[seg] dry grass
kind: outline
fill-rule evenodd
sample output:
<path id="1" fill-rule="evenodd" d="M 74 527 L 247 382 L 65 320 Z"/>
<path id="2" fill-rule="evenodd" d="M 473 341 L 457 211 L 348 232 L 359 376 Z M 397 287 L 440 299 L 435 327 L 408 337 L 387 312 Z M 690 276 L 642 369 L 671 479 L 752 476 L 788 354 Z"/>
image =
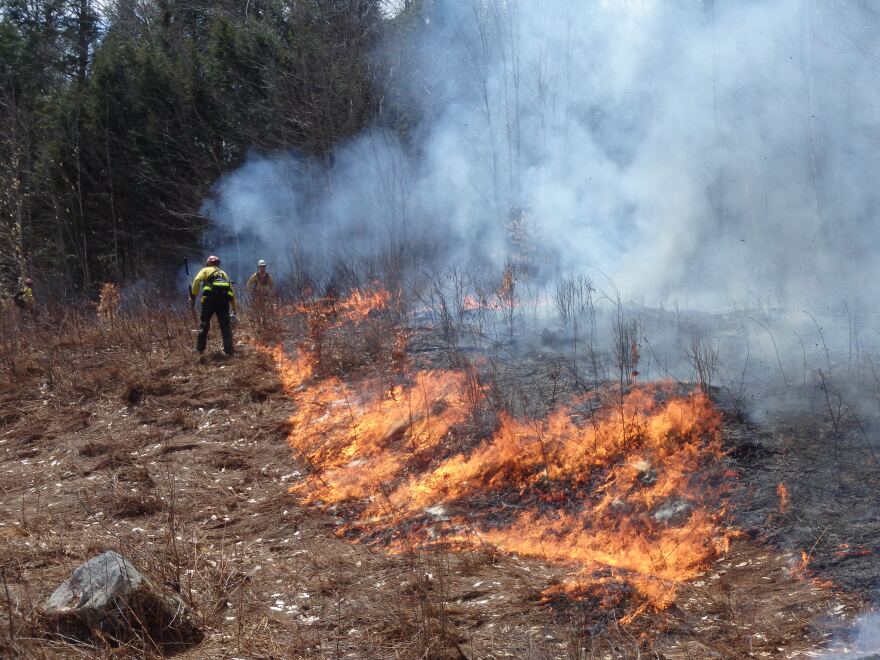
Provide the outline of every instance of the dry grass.
<path id="1" fill-rule="evenodd" d="M 157 307 L 115 314 L 103 323 L 83 313 L 67 313 L 33 327 L 6 327 L 0 342 L 0 597 L 0 654 L 33 657 L 151 656 L 177 652 L 184 657 L 539 658 L 650 657 L 653 649 L 670 657 L 706 657 L 700 650 L 728 658 L 731 649 L 775 652 L 773 644 L 810 646 L 813 634 L 804 621 L 834 597 L 777 569 L 774 593 L 792 593 L 785 617 L 772 620 L 773 635 L 743 637 L 740 625 L 749 617 L 756 635 L 768 628 L 747 604 L 763 584 L 716 565 L 720 578 L 688 588 L 682 607 L 622 626 L 609 613 L 582 603 L 542 601 L 542 591 L 565 576 L 565 569 L 542 561 L 501 555 L 490 547 L 452 552 L 441 545 L 394 554 L 337 537 L 340 522 L 330 513 L 302 507 L 286 489 L 304 474 L 287 444 L 291 407 L 269 357 L 243 344 L 232 361 L 211 354 L 203 363 L 195 360 L 188 317 L 182 311 Z M 188 604 L 205 638 L 191 649 L 166 648 L 145 634 L 120 642 L 100 637 L 74 646 L 49 637 L 38 615 L 39 604 L 83 561 L 109 548 L 120 552 L 156 583 Z M 357 332 L 345 327 L 320 332 L 323 371 L 336 375 L 401 363 L 397 315 L 393 312 L 372 317 Z M 745 540 L 737 550 L 761 572 L 780 562 Z M 514 409 L 517 398 L 500 377 L 489 380 L 499 400 Z M 310 342 L 305 319 L 297 318 L 286 332 Z M 707 636 L 700 623 L 707 610 L 718 623 Z M 482 387 L 475 372 L 471 387 Z"/>

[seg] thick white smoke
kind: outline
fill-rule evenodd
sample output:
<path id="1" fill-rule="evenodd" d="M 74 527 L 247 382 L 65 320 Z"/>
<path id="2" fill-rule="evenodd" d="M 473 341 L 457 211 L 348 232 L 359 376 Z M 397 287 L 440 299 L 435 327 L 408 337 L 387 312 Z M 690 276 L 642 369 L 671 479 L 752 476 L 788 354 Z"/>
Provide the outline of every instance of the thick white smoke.
<path id="1" fill-rule="evenodd" d="M 277 271 L 304 259 L 317 267 L 354 255 L 381 265 L 421 262 L 438 256 L 488 260 L 500 268 L 510 247 L 507 226 L 514 209 L 525 209 L 531 239 L 541 246 L 539 261 L 550 271 L 607 272 L 625 296 L 652 304 L 684 299 L 712 308 L 769 303 L 824 308 L 846 298 L 851 305 L 875 297 L 878 274 L 880 188 L 874 181 L 880 169 L 880 42 L 876 38 L 880 12 L 860 1 L 781 0 L 771 3 L 746 0 L 689 1 L 629 0 L 518 2 L 511 0 L 432 1 L 413 20 L 419 28 L 390 42 L 378 57 L 387 68 L 387 95 L 419 106 L 422 119 L 404 146 L 378 128 L 338 149 L 331 165 L 289 155 L 253 157 L 243 168 L 220 181 L 204 211 L 239 242 L 228 249 L 274 259 Z"/>

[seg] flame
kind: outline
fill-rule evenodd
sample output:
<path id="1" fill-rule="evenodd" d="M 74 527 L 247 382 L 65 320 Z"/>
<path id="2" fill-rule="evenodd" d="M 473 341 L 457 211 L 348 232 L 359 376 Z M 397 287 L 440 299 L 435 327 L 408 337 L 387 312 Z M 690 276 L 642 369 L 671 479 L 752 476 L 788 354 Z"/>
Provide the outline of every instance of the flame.
<path id="1" fill-rule="evenodd" d="M 872 549 L 861 546 L 852 549 L 849 544 L 843 543 L 838 546 L 839 550 L 835 551 L 834 555 L 840 559 L 846 559 L 873 555 L 874 551 Z"/>
<path id="2" fill-rule="evenodd" d="M 802 579 L 807 579 L 810 577 L 809 566 L 811 559 L 811 554 L 804 550 L 801 550 L 801 556 L 800 561 L 795 564 L 791 569 L 792 576 Z"/>
<path id="3" fill-rule="evenodd" d="M 258 350 L 267 353 L 275 360 L 284 390 L 289 393 L 294 393 L 306 383 L 314 374 L 314 363 L 310 356 L 298 353 L 294 359 L 289 358 L 280 344 L 270 348 L 258 345 Z"/>
<path id="4" fill-rule="evenodd" d="M 471 295 L 466 295 L 462 301 L 462 310 L 469 311 L 477 311 L 483 309 L 491 309 L 491 304 L 487 301 L 482 301 Z"/>
<path id="5" fill-rule="evenodd" d="M 391 294 L 386 290 L 380 289 L 372 291 L 355 290 L 350 296 L 339 304 L 337 311 L 347 322 L 356 323 L 365 319 L 372 313 L 379 310 L 383 310 L 388 308 L 391 298 Z"/>
<path id="6" fill-rule="evenodd" d="M 384 289 L 368 290 L 355 289 L 347 298 L 340 300 L 333 294 L 329 294 L 312 303 L 304 302 L 293 306 L 293 310 L 306 314 L 312 323 L 320 323 L 325 327 L 340 327 L 347 323 L 358 323 L 366 319 L 373 313 L 386 309 L 390 306 L 391 298 L 391 293 Z"/>
<path id="7" fill-rule="evenodd" d="M 479 297 L 468 295 L 464 296 L 461 302 L 461 311 L 468 311 L 472 312 L 485 311 L 489 311 L 498 312 L 510 307 L 517 308 L 520 306 L 513 294 L 512 283 L 507 287 L 503 286 L 496 290 L 493 298 L 490 298 L 485 294 Z"/>
<path id="8" fill-rule="evenodd" d="M 437 538 L 454 545 L 492 544 L 500 550 L 572 566 L 572 581 L 558 589 L 574 593 L 586 582 L 625 582 L 652 607 L 663 608 L 673 602 L 676 583 L 697 576 L 710 561 L 728 548 L 722 500 L 729 474 L 722 464 L 720 416 L 702 391 L 681 396 L 671 384 L 641 385 L 596 411 L 594 398 L 577 400 L 551 411 L 544 419 L 521 420 L 502 413 L 488 435 L 474 432 L 488 407 L 473 373 L 466 370 L 405 371 L 402 357 L 392 357 L 403 373 L 342 378 L 318 376 L 314 358 L 299 350 L 292 359 L 277 347 L 271 350 L 285 388 L 296 403 L 288 442 L 310 468 L 310 476 L 290 489 L 310 503 L 333 508 L 346 519 L 339 533 L 351 539 L 394 547 L 432 543 Z M 390 296 L 358 292 L 336 304 L 335 313 L 354 323 L 389 304 Z M 397 352 L 405 350 L 405 338 L 394 337 Z"/>
<path id="9" fill-rule="evenodd" d="M 410 384 L 385 387 L 379 382 L 364 382 L 357 391 L 336 378 L 322 380 L 298 398 L 298 410 L 291 419 L 295 434 L 291 438 L 292 444 L 311 466 L 320 468 L 320 472 L 296 488 L 311 502 L 337 503 L 356 498 L 372 497 L 377 489 L 393 482 L 406 467 L 430 460 L 433 452 L 445 438 L 451 427 L 464 422 L 470 410 L 460 394 L 465 388 L 464 375 L 457 372 L 424 372 L 416 375 Z"/>
<path id="10" fill-rule="evenodd" d="M 604 411 L 592 424 L 580 427 L 572 421 L 573 412 L 569 407 L 555 411 L 540 427 L 503 416 L 498 432 L 468 455 L 457 454 L 430 471 L 412 477 L 386 498 L 400 516 L 412 518 L 422 510 L 471 502 L 493 492 L 515 497 L 524 510 L 502 526 L 486 526 L 474 535 L 504 551 L 582 565 L 581 577 L 600 565 L 636 573 L 635 586 L 661 608 L 672 602 L 675 582 L 695 577 L 708 559 L 727 549 L 727 537 L 717 527 L 722 510 L 709 514 L 701 493 L 706 492 L 698 475 L 709 451 L 719 452 L 716 415 L 703 395 L 657 403 L 649 390 L 634 390 L 616 409 Z M 473 526 L 474 511 L 453 518 L 454 523 Z M 681 444 L 681 438 L 709 438 L 709 445 Z M 660 522 L 679 515 L 686 520 L 666 526 Z"/>
<path id="11" fill-rule="evenodd" d="M 777 486 L 776 491 L 779 498 L 779 513 L 784 514 L 787 512 L 789 504 L 789 495 L 787 487 L 784 483 L 779 483 Z"/>

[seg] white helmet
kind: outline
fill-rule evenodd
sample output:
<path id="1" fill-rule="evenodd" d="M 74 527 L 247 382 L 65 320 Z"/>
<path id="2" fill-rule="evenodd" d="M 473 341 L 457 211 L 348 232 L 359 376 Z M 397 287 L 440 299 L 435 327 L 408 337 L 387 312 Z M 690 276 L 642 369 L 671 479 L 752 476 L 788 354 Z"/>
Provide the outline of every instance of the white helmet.
<path id="1" fill-rule="evenodd" d="M 260 259 L 257 263 L 258 267 L 261 267 L 266 266 L 266 261 L 262 259 Z"/>

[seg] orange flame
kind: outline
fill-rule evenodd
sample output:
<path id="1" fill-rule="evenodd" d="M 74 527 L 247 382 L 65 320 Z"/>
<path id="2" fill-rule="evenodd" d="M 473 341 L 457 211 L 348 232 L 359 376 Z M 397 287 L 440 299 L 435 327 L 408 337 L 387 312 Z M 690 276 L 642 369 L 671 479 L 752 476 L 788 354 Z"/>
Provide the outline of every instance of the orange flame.
<path id="1" fill-rule="evenodd" d="M 346 323 L 358 323 L 369 317 L 374 312 L 387 309 L 391 301 L 391 294 L 386 290 L 364 290 L 356 289 L 347 298 L 340 300 L 333 295 L 327 295 L 313 303 L 304 303 L 293 306 L 293 310 L 307 315 L 311 318 L 320 318 L 328 327 L 338 327 Z"/>
<path id="2" fill-rule="evenodd" d="M 776 491 L 779 498 L 779 513 L 784 514 L 787 512 L 789 504 L 789 495 L 788 490 L 784 483 L 779 483 L 777 486 Z"/>
<path id="3" fill-rule="evenodd" d="M 577 580 L 624 580 L 653 607 L 666 607 L 674 600 L 675 584 L 696 576 L 709 561 L 728 548 L 721 498 L 729 476 L 721 462 L 720 416 L 703 392 L 677 396 L 672 385 L 640 386 L 599 411 L 588 412 L 585 399 L 554 410 L 544 419 L 519 420 L 504 414 L 497 419 L 496 430 L 474 445 L 475 418 L 485 413 L 481 392 L 465 370 L 418 371 L 404 377 L 316 378 L 313 360 L 299 354 L 291 360 L 279 348 L 272 351 L 285 387 L 296 403 L 288 442 L 311 469 L 310 477 L 291 488 L 307 502 L 335 506 L 348 521 L 340 533 L 350 538 L 396 546 L 428 543 L 438 536 L 453 544 L 489 543 L 504 551 L 571 565 Z M 366 319 L 373 305 L 387 305 L 389 298 L 357 295 L 337 304 L 352 318 Z"/>
<path id="4" fill-rule="evenodd" d="M 491 307 L 490 303 L 479 300 L 473 296 L 469 295 L 464 297 L 461 307 L 464 311 L 475 311 L 483 309 L 488 309 Z"/>
<path id="5" fill-rule="evenodd" d="M 807 579 L 809 576 L 809 566 L 811 559 L 811 554 L 802 549 L 800 561 L 791 568 L 792 575 L 801 579 Z"/>
<path id="6" fill-rule="evenodd" d="M 368 291 L 356 290 L 345 300 L 339 304 L 337 311 L 346 321 L 356 323 L 366 319 L 372 312 L 387 309 L 392 295 L 386 290 L 380 290 L 374 291 Z"/>
<path id="7" fill-rule="evenodd" d="M 843 543 L 838 545 L 839 549 L 834 554 L 837 558 L 845 559 L 872 555 L 874 552 L 872 549 L 862 546 L 852 549 L 849 544 Z"/>

